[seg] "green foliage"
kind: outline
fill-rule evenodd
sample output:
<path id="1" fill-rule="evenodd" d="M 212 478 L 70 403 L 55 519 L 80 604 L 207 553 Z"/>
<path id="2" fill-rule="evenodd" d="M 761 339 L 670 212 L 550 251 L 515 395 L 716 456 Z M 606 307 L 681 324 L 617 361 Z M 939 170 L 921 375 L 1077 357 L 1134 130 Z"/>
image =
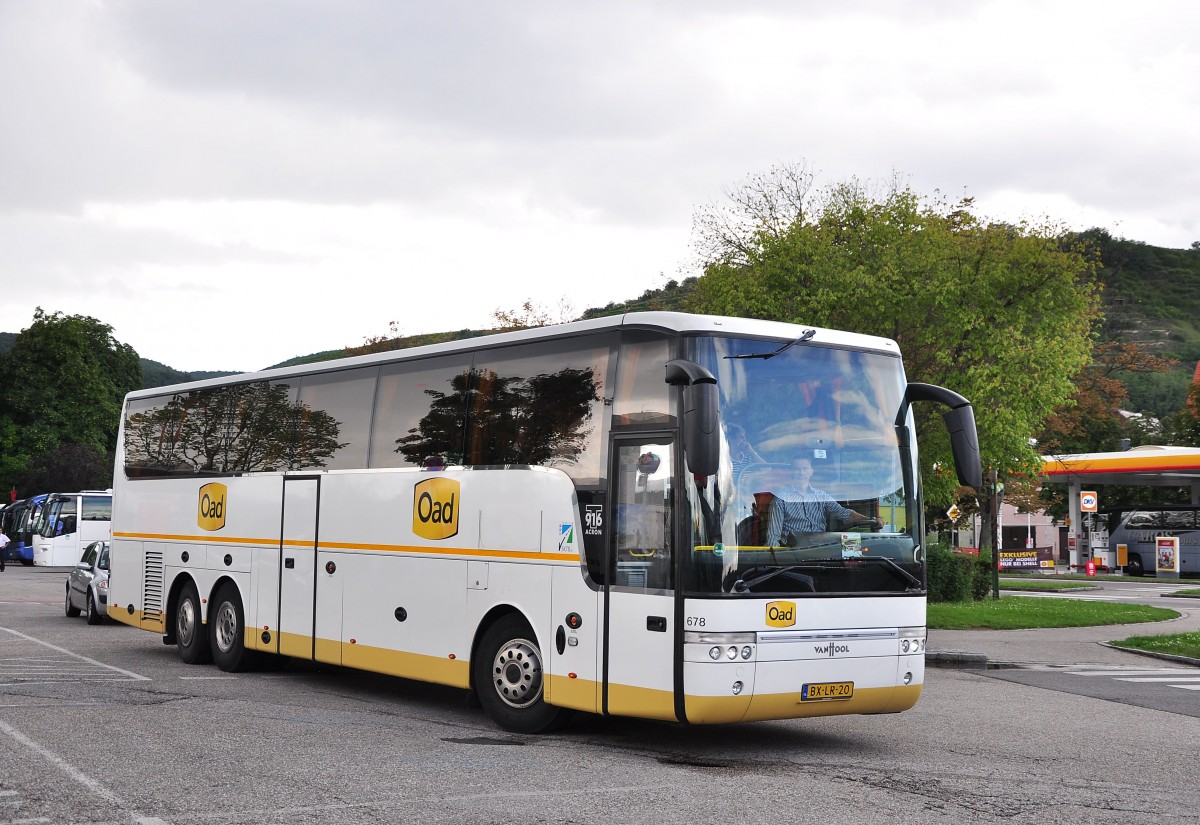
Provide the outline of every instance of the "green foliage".
<path id="1" fill-rule="evenodd" d="M 1049 412 L 1073 394 L 1072 379 L 1088 362 L 1100 305 L 1093 260 L 1067 233 L 1047 225 L 989 223 L 973 214 L 970 199 L 951 204 L 895 186 L 882 197 L 872 197 L 855 181 L 830 188 L 818 197 L 776 195 L 769 220 L 746 216 L 746 232 L 724 245 L 725 254 L 716 254 L 731 222 L 699 221 L 703 247 L 709 250 L 709 262 L 688 307 L 695 311 L 772 319 L 880 335 L 896 340 L 905 355 L 908 379 L 944 385 L 965 395 L 974 405 L 984 464 L 1007 474 L 1032 471 L 1040 462 L 1028 439 Z M 954 502 L 956 480 L 950 468 L 949 441 L 931 404 L 917 408 L 926 494 L 931 502 Z M 785 208 L 794 208 L 791 220 L 779 220 Z"/>
<path id="2" fill-rule="evenodd" d="M 927 613 L 928 627 L 932 629 L 1007 629 L 1077 627 L 1162 621 L 1178 618 L 1179 613 L 1170 609 L 1127 603 L 1120 604 L 1065 598 L 1006 596 L 1001 598 L 970 602 L 930 604 Z"/>
<path id="3" fill-rule="evenodd" d="M 931 603 L 952 602 L 963 602 L 985 598 L 990 592 L 990 570 L 985 562 L 981 562 L 977 557 L 955 552 L 945 545 L 935 543 L 927 546 L 928 599 Z"/>
<path id="4" fill-rule="evenodd" d="M 1123 640 L 1112 642 L 1114 646 L 1170 655 L 1181 656 L 1200 660 L 1200 631 L 1156 636 L 1144 636 L 1130 637 Z"/>
<path id="5" fill-rule="evenodd" d="M 112 338 L 112 328 L 91 317 L 46 312 L 37 308 L 31 326 L 17 336 L 11 349 L 0 357 L 0 452 L 4 455 L 3 469 L 12 475 L 0 479 L 0 484 L 18 486 L 24 494 L 31 482 L 46 483 L 50 487 L 69 483 L 72 462 L 91 468 L 95 456 L 107 456 L 114 448 L 124 394 L 142 386 L 142 372 L 136 351 Z M 111 469 L 99 480 L 111 483 Z"/>
<path id="6" fill-rule="evenodd" d="M 149 359 L 141 358 L 140 363 L 142 368 L 143 378 L 142 388 L 151 388 L 201 380 L 235 374 L 233 371 L 209 371 L 183 372 Z"/>

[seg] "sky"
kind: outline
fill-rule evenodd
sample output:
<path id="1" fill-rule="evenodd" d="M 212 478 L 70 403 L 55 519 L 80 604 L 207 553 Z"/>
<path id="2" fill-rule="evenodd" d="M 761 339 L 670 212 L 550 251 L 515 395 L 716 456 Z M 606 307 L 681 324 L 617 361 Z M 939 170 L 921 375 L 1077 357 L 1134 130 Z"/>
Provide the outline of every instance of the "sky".
<path id="1" fill-rule="evenodd" d="M 360 0 L 0 0 L 0 332 L 28 328 L 35 309 L 96 317 L 142 356 L 184 371 L 261 369 L 298 355 L 361 344 L 369 336 L 481 328 L 527 301 L 560 315 L 627 299 L 700 272 L 691 227 L 698 210 L 720 205 L 748 177 L 781 165 L 805 165 L 819 187 L 849 180 L 902 181 L 920 194 L 975 198 L 977 214 L 999 220 L 1049 220 L 1077 230 L 1102 226 L 1118 237 L 1181 249 L 1200 239 L 1200 9 L 1196 2 L 968 0 L 810 2 L 806 0 L 606 0 L 602 3 Z"/>

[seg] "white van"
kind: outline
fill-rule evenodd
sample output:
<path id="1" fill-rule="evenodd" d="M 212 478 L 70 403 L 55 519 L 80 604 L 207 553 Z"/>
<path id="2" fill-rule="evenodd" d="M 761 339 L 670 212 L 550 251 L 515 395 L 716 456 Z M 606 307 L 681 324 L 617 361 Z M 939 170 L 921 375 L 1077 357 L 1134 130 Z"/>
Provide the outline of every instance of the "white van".
<path id="1" fill-rule="evenodd" d="M 47 496 L 32 537 L 33 549 L 33 564 L 43 566 L 72 566 L 78 562 L 83 548 L 94 541 L 111 541 L 112 490 L 98 491 L 82 491 L 74 493 L 54 493 Z"/>

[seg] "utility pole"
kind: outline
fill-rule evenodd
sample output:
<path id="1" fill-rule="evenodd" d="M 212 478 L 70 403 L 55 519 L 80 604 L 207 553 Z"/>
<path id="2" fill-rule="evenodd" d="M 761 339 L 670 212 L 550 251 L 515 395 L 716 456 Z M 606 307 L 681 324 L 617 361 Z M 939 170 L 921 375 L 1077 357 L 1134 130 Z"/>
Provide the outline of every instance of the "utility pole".
<path id="1" fill-rule="evenodd" d="M 998 480 L 998 471 L 993 469 L 990 474 L 993 510 L 996 520 L 996 533 L 994 539 L 994 551 L 992 569 L 992 590 L 994 599 L 999 599 L 999 588 L 1000 553 L 1002 546 L 1002 517 L 1001 513 L 1003 498 L 1004 484 Z"/>

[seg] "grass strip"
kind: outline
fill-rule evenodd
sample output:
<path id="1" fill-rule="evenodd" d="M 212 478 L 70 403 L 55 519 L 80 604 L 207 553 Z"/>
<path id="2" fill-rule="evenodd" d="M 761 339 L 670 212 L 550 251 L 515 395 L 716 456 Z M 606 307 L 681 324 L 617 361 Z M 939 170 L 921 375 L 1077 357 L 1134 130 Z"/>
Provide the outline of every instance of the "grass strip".
<path id="1" fill-rule="evenodd" d="M 1069 581 L 1062 581 L 1055 579 L 1000 579 L 1000 589 L 1007 590 L 1047 592 L 1058 592 L 1076 589 L 1086 589 L 1096 586 L 1087 582 Z"/>
<path id="2" fill-rule="evenodd" d="M 1156 653 L 1188 657 L 1200 660 L 1200 632 L 1183 633 L 1154 636 L 1137 636 L 1118 641 L 1111 642 L 1114 646 L 1146 651 Z"/>
<path id="3" fill-rule="evenodd" d="M 1072 599 L 1041 598 L 1018 596 L 1002 596 L 1001 598 L 959 603 L 937 603 L 928 605 L 927 618 L 928 627 L 932 629 L 1017 629 L 1094 626 L 1162 621 L 1179 617 L 1179 613 L 1173 610 L 1144 605 Z"/>

